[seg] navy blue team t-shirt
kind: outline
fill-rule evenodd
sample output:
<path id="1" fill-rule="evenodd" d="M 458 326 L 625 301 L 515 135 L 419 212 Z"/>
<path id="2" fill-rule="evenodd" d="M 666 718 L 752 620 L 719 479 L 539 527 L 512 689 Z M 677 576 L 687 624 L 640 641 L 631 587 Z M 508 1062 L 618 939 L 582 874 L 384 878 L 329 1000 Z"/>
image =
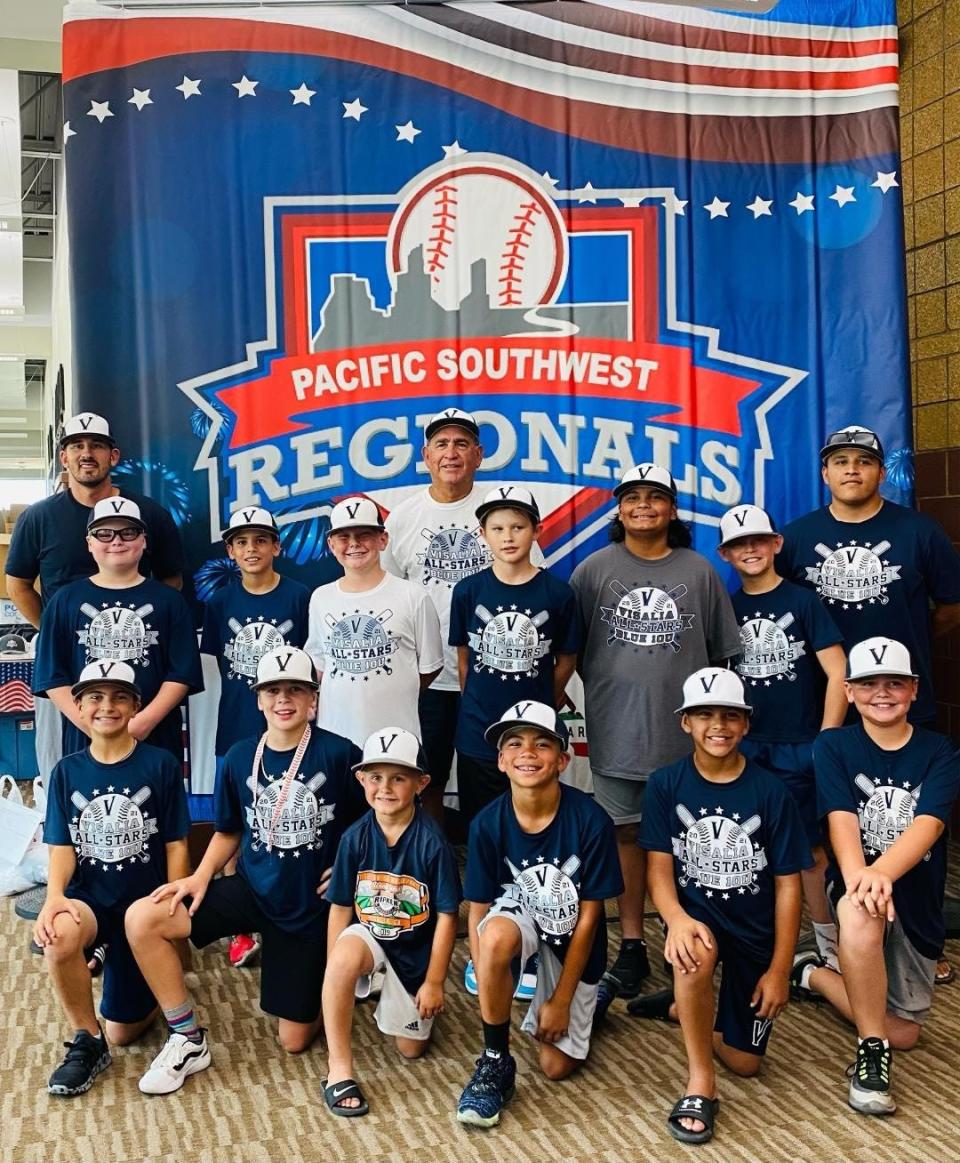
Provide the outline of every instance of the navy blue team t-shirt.
<path id="1" fill-rule="evenodd" d="M 195 630 L 190 610 L 181 593 L 158 581 L 148 578 L 131 587 L 119 589 L 103 587 L 83 578 L 61 589 L 45 610 L 38 639 L 32 686 L 37 695 L 56 687 L 73 686 L 85 665 L 100 660 L 125 661 L 133 668 L 144 706 L 151 701 L 166 680 L 185 684 L 191 694 L 204 689 Z M 152 730 L 148 741 L 182 759 L 183 749 L 180 711 L 177 706 Z M 63 746 L 65 755 L 86 746 L 87 736 L 63 717 Z"/>
<path id="2" fill-rule="evenodd" d="M 456 914 L 463 895 L 455 855 L 436 823 L 418 805 L 413 819 L 394 846 L 389 847 L 372 809 L 346 831 L 339 846 L 326 898 L 329 903 L 353 908 L 357 919 L 378 941 L 405 989 L 414 996 L 426 978 L 438 913 Z"/>
<path id="3" fill-rule="evenodd" d="M 907 646 L 920 681 L 917 700 L 910 711 L 911 722 L 932 723 L 936 712 L 932 678 L 930 603 L 949 604 L 960 602 L 960 559 L 942 528 L 926 515 L 885 500 L 879 512 L 863 523 L 840 522 L 824 507 L 792 522 L 784 531 L 785 544 L 778 561 L 778 572 L 815 590 L 842 632 L 847 652 L 856 643 L 877 635 L 892 637 Z"/>
<path id="4" fill-rule="evenodd" d="M 242 834 L 238 871 L 245 878 L 264 913 L 283 931 L 321 939 L 326 931 L 328 905 L 316 892 L 323 872 L 332 866 L 343 831 L 360 816 L 366 804 L 351 766 L 361 761 L 361 751 L 346 739 L 315 726 L 297 775 L 281 805 L 280 796 L 284 775 L 296 749 L 279 752 L 265 746 L 261 766 L 255 774 L 251 769 L 260 737 L 244 739 L 229 749 L 215 786 L 214 813 L 216 831 Z"/>
<path id="5" fill-rule="evenodd" d="M 848 812 L 858 817 L 865 863 L 873 864 L 921 814 L 947 822 L 960 785 L 960 761 L 946 736 L 917 727 L 909 740 L 900 749 L 885 751 L 872 741 L 861 724 L 824 731 L 813 746 L 819 811 L 821 819 L 833 812 Z M 941 956 L 945 934 L 943 903 L 945 889 L 947 840 L 945 831 L 919 863 L 893 883 L 893 899 L 896 913 L 909 940 L 923 956 L 934 961 Z M 828 876 L 842 884 L 842 878 L 834 860 Z"/>
<path id="6" fill-rule="evenodd" d="M 257 665 L 263 654 L 282 646 L 303 647 L 307 637 L 310 591 L 298 582 L 282 577 L 269 593 L 255 594 L 246 590 L 239 579 L 234 579 L 212 596 L 205 608 L 200 651 L 216 658 L 221 678 L 215 749 L 216 756 L 224 756 L 233 744 L 250 735 L 260 721 L 256 692 L 250 688 L 256 677 Z"/>
<path id="7" fill-rule="evenodd" d="M 582 644 L 577 600 L 570 586 L 544 569 L 521 585 L 508 585 L 497 578 L 491 567 L 458 582 L 453 590 L 450 620 L 449 645 L 470 647 L 469 669 L 460 705 L 455 744 L 461 753 L 477 758 L 494 759 L 497 751 L 483 737 L 484 730 L 518 699 L 533 699 L 553 706 L 555 657 L 561 654 L 576 654 Z"/>
<path id="8" fill-rule="evenodd" d="M 750 595 L 741 590 L 732 595 L 733 608 L 739 624 L 743 651 L 735 666 L 746 687 L 748 703 L 753 706 L 749 736 L 751 740 L 780 743 L 802 743 L 811 741 L 819 731 L 822 719 L 825 678 L 815 655 L 818 651 L 843 642 L 842 635 L 817 597 L 810 590 L 783 579 L 776 588 L 766 593 Z"/>
<path id="9" fill-rule="evenodd" d="M 556 816 L 541 832 L 527 833 L 519 826 L 509 791 L 478 813 L 470 828 L 464 897 L 473 903 L 491 903 L 507 895 L 522 904 L 535 923 L 541 941 L 563 962 L 578 918 L 581 900 L 606 900 L 624 891 L 612 822 L 607 814 L 587 795 L 574 788 L 560 784 L 560 800 Z M 581 981 L 588 985 L 597 984 L 606 967 L 607 949 L 606 924 L 601 916 Z"/>
<path id="10" fill-rule="evenodd" d="M 5 566 L 5 572 L 14 577 L 31 580 L 39 576 L 41 583 L 41 599 L 44 607 L 60 588 L 69 583 L 96 573 L 98 568 L 89 550 L 86 539 L 87 523 L 92 510 L 75 499 L 68 489 L 30 505 L 21 515 L 15 526 Z M 163 579 L 183 574 L 185 563 L 180 538 L 170 512 L 149 498 L 123 488 L 119 495 L 137 503 L 146 527 L 146 548 L 139 567 L 143 575 Z"/>
<path id="11" fill-rule="evenodd" d="M 689 757 L 651 774 L 646 791 L 639 843 L 645 850 L 672 854 L 680 904 L 689 915 L 707 925 L 716 935 L 725 934 L 751 958 L 764 963 L 772 956 L 775 938 L 775 876 L 794 874 L 814 865 L 797 810 L 781 780 L 749 760 L 740 775 L 728 784 L 705 779 Z"/>
<path id="12" fill-rule="evenodd" d="M 73 845 L 78 863 L 66 895 L 81 895 L 107 908 L 125 908 L 167 881 L 166 844 L 186 837 L 191 827 L 180 766 L 167 751 L 140 742 L 128 757 L 116 763 L 102 763 L 92 756 L 89 748 L 67 755 L 56 764 L 50 778 L 43 840 L 50 845 Z"/>

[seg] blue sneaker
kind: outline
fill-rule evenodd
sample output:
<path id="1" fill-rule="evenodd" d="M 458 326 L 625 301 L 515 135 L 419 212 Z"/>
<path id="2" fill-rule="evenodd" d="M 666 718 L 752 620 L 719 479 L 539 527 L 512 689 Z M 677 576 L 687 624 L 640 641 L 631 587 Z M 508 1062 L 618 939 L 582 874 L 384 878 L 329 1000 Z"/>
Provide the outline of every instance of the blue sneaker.
<path id="1" fill-rule="evenodd" d="M 539 954 L 534 954 L 525 965 L 517 983 L 513 996 L 515 1000 L 526 1002 L 532 1001 L 536 990 L 539 961 Z"/>
<path id="2" fill-rule="evenodd" d="M 471 958 L 466 965 L 464 973 L 464 987 L 467 992 L 473 996 L 478 996 L 478 988 L 475 967 Z"/>
<path id="3" fill-rule="evenodd" d="M 508 1052 L 496 1058 L 485 1052 L 477 1061 L 473 1076 L 461 1095 L 457 1110 L 457 1118 L 460 1123 L 487 1128 L 499 1123 L 501 1108 L 512 1099 L 515 1093 L 516 1064 L 514 1058 Z"/>

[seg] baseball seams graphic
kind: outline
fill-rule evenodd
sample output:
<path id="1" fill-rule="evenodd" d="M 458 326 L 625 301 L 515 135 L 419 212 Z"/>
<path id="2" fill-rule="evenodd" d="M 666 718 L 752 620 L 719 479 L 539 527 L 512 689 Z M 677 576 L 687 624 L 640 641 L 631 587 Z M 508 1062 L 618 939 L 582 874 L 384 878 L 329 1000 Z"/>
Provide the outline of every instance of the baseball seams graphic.
<path id="1" fill-rule="evenodd" d="M 153 611 L 154 607 L 148 603 L 139 607 L 102 604 L 100 609 L 85 601 L 79 609 L 89 620 L 86 626 L 77 631 L 78 640 L 86 649 L 86 664 L 98 660 L 125 661 L 137 666 L 149 666 L 148 650 L 157 644 L 159 634 L 150 628 L 150 624 L 144 621 Z"/>
<path id="2" fill-rule="evenodd" d="M 679 634 L 692 627 L 694 615 L 680 612 L 676 603 L 687 594 L 687 587 L 681 583 L 667 592 L 650 584 L 630 589 L 615 579 L 609 582 L 609 586 L 620 600 L 615 608 L 601 607 L 602 620 L 612 629 L 607 640 L 608 645 L 618 641 L 639 646 L 670 648 L 675 652 L 680 652 Z"/>
<path id="3" fill-rule="evenodd" d="M 796 640 L 793 634 L 787 634 L 796 619 L 789 611 L 778 618 L 772 614 L 765 617 L 758 610 L 752 618 L 745 616 L 739 631 L 743 652 L 736 668 L 739 674 L 754 687 L 762 681 L 764 686 L 771 686 L 771 679 L 796 681 L 795 662 L 805 654 L 805 642 Z"/>
<path id="4" fill-rule="evenodd" d="M 864 855 L 882 855 L 914 821 L 915 811 L 922 785 L 913 786 L 905 780 L 900 787 L 883 783 L 877 778 L 872 778 L 860 772 L 853 781 L 865 798 L 858 803 L 858 812 Z M 929 850 L 924 856 L 924 860 L 930 860 Z"/>
<path id="5" fill-rule="evenodd" d="M 886 540 L 873 544 L 858 545 L 854 539 L 847 544 L 838 542 L 835 550 L 820 542 L 814 548 L 823 560 L 816 565 L 805 567 L 807 581 L 812 582 L 820 596 L 830 605 L 839 603 L 847 609 L 862 609 L 865 603 L 886 605 L 889 601 L 886 589 L 891 582 L 900 580 L 901 565 L 891 565 L 884 555 L 893 547 Z"/>
<path id="6" fill-rule="evenodd" d="M 683 888 L 691 881 L 711 899 L 720 890 L 723 900 L 729 900 L 731 889 L 743 896 L 748 889 L 752 894 L 758 893 L 757 874 L 768 866 L 765 850 L 755 845 L 751 837 L 761 825 L 761 817 L 755 814 L 741 823 L 739 813 L 726 818 L 721 807 L 714 808 L 714 815 L 701 806 L 699 819 L 682 804 L 676 804 L 675 809 L 683 828 L 679 837 L 672 840 L 673 853 L 683 867 L 678 881 Z"/>
<path id="7" fill-rule="evenodd" d="M 492 555 L 481 537 L 479 527 L 472 529 L 460 526 L 450 526 L 433 531 L 428 529 L 421 530 L 421 537 L 429 544 L 423 552 L 416 555 L 423 570 L 422 584 L 428 585 L 432 582 L 447 585 L 450 589 L 459 581 L 478 572 L 492 563 Z"/>
<path id="8" fill-rule="evenodd" d="M 141 809 L 152 793 L 148 786 L 133 793 L 129 787 L 118 791 L 111 786 L 103 793 L 94 788 L 90 800 L 76 789 L 71 796 L 71 802 L 80 814 L 73 817 L 70 826 L 71 836 L 79 861 L 88 860 L 91 864 L 101 863 L 104 872 L 111 866 L 120 871 L 124 861 L 148 863 L 150 858 L 146 841 L 158 831 L 157 821 Z"/>
<path id="9" fill-rule="evenodd" d="M 426 885 L 411 876 L 394 874 L 370 869 L 358 871 L 355 894 L 355 911 L 358 918 L 370 931 L 373 936 L 383 940 L 394 940 L 403 933 L 418 927 L 429 919 L 429 893 Z"/>
<path id="10" fill-rule="evenodd" d="M 235 618 L 231 617 L 227 623 L 234 637 L 224 644 L 224 656 L 230 663 L 229 678 L 246 679 L 249 686 L 255 680 L 258 662 L 263 655 L 287 644 L 285 636 L 294 626 L 293 621 L 288 619 L 278 624 L 275 619 L 269 621 L 248 619 L 242 624 Z"/>
<path id="11" fill-rule="evenodd" d="M 579 917 L 579 883 L 573 880 L 581 865 L 581 859 L 574 854 L 561 863 L 559 856 L 550 862 L 541 855 L 533 865 L 526 859 L 522 860 L 520 869 L 504 856 L 504 860 L 513 879 L 504 885 L 509 897 L 517 901 L 532 918 L 545 940 L 558 946 L 573 932 Z"/>
<path id="12" fill-rule="evenodd" d="M 298 858 L 302 848 L 312 849 L 321 847 L 320 829 L 335 816 L 335 806 L 326 804 L 316 793 L 326 781 L 325 773 L 319 771 L 307 781 L 300 772 L 292 782 L 285 800 L 278 810 L 278 801 L 286 772 L 280 775 L 261 790 L 254 775 L 248 776 L 247 785 L 255 798 L 252 806 L 246 809 L 246 819 L 252 835 L 251 847 L 255 852 L 265 845 L 268 850 L 277 849 L 281 860 L 288 851 Z"/>
<path id="13" fill-rule="evenodd" d="M 458 161 L 409 190 L 391 224 L 387 245 L 392 279 L 408 270 L 418 250 L 424 271 L 430 278 L 432 298 L 447 311 L 457 310 L 471 291 L 476 267 L 484 267 L 486 297 L 491 307 L 529 309 L 553 302 L 563 282 L 567 261 L 567 234 L 561 215 L 547 188 L 532 178 L 492 162 Z"/>
<path id="14" fill-rule="evenodd" d="M 541 636 L 540 629 L 549 619 L 548 612 L 542 611 L 534 615 L 530 608 L 520 612 L 513 604 L 507 611 L 499 605 L 495 614 L 479 604 L 474 611 L 480 623 L 476 631 L 468 633 L 469 647 L 477 654 L 473 670 L 478 674 L 485 669 L 491 674 L 499 671 L 504 682 L 512 675 L 517 682 L 523 677 L 538 677 L 538 663 L 550 650 L 551 640 Z"/>
<path id="15" fill-rule="evenodd" d="M 368 682 L 370 674 L 392 674 L 391 656 L 399 648 L 399 644 L 385 627 L 394 614 L 389 610 L 363 612 L 355 610 L 338 618 L 328 613 L 325 618 L 328 629 L 326 652 L 333 664 L 329 671 L 331 679 L 342 675 L 354 681 L 359 677 Z"/>

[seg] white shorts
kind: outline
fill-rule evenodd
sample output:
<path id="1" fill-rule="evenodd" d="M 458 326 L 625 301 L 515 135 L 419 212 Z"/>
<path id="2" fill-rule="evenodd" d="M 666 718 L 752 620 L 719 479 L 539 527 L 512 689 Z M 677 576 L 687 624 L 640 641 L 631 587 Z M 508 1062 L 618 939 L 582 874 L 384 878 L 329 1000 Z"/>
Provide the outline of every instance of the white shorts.
<path id="1" fill-rule="evenodd" d="M 386 955 L 381 944 L 364 925 L 356 923 L 347 927 L 340 935 L 338 941 L 347 935 L 357 937 L 365 943 L 370 951 L 374 961 L 373 972 L 358 979 L 355 991 L 355 997 L 362 1000 L 370 995 L 372 973 L 384 974 L 380 996 L 374 1016 L 378 1028 L 384 1035 L 422 1041 L 428 1040 L 431 1036 L 434 1019 L 421 1017 L 414 999 L 403 985 Z"/>
<path id="2" fill-rule="evenodd" d="M 540 1007 L 551 998 L 556 988 L 563 967 L 561 962 L 545 942 L 541 941 L 535 922 L 522 904 L 511 896 L 504 896 L 496 900 L 478 927 L 478 935 L 491 917 L 499 917 L 510 921 L 518 927 L 521 940 L 521 962 L 524 967 L 534 954 L 539 954 L 539 960 L 535 993 L 520 1028 L 532 1036 L 536 1035 Z M 567 1035 L 552 1044 L 569 1057 L 581 1061 L 588 1057 L 593 1020 L 597 1002 L 598 984 L 592 985 L 579 981 L 571 1002 Z"/>

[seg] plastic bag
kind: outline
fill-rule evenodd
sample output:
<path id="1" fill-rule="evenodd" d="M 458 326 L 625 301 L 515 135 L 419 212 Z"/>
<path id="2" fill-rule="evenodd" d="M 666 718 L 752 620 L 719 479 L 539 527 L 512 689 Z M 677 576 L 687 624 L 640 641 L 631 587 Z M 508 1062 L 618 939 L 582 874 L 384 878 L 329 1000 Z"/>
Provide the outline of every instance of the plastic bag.
<path id="1" fill-rule="evenodd" d="M 48 862 L 47 848 L 42 841 L 43 814 L 35 809 L 24 805 L 18 785 L 11 775 L 2 775 L 0 779 L 0 895 L 9 895 L 23 891 L 39 883 L 46 883 Z"/>

